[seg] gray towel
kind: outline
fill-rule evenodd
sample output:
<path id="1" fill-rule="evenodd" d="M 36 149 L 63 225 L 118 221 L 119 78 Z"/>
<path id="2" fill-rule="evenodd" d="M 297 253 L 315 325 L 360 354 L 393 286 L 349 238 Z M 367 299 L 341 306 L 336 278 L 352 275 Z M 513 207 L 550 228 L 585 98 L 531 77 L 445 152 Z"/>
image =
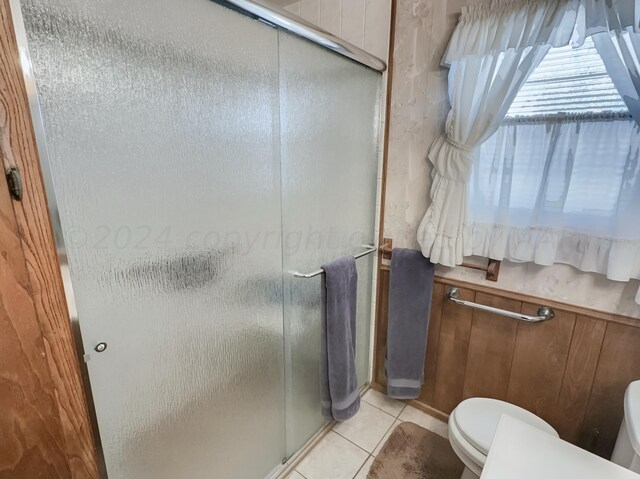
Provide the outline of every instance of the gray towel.
<path id="1" fill-rule="evenodd" d="M 389 300 L 386 364 L 387 384 L 387 396 L 399 399 L 413 399 L 418 397 L 424 380 L 424 364 L 434 276 L 434 265 L 417 250 L 394 248 L 392 253 Z"/>
<path id="2" fill-rule="evenodd" d="M 338 259 L 321 267 L 325 270 L 322 282 L 322 298 L 321 302 L 322 318 L 321 373 L 321 403 L 323 416 L 329 420 L 345 421 L 355 415 L 361 405 L 355 365 L 357 281 L 357 273 L 355 260 L 352 256 Z"/>

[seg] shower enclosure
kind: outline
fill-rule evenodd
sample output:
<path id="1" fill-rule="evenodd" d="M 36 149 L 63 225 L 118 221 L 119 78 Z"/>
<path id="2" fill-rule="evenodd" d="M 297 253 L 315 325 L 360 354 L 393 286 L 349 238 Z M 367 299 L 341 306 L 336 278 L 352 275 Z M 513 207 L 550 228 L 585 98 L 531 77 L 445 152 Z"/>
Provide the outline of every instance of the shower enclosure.
<path id="1" fill-rule="evenodd" d="M 48 192 L 62 259 L 68 265 L 103 453 L 109 478 L 207 478 L 260 479 L 272 473 L 325 423 L 319 412 L 320 302 L 321 275 L 308 279 L 292 273 L 317 270 L 324 261 L 359 253 L 374 241 L 381 79 L 380 72 L 260 19 L 239 8 L 246 0 L 221 4 L 206 0 L 14 0 L 12 4 Z M 373 254 L 358 259 L 357 373 L 362 385 L 368 380 Z M 290 22 L 290 29 L 300 34 L 300 24 Z"/>

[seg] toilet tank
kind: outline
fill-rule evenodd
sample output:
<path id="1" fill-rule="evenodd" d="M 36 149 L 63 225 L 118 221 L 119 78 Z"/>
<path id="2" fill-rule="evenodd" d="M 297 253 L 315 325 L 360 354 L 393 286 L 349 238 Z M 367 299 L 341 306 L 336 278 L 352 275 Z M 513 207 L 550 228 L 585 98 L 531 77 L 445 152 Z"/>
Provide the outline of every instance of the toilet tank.
<path id="1" fill-rule="evenodd" d="M 631 383 L 626 390 L 624 401 L 624 416 L 611 459 L 611 461 L 621 466 L 636 472 L 640 473 L 640 380 Z"/>

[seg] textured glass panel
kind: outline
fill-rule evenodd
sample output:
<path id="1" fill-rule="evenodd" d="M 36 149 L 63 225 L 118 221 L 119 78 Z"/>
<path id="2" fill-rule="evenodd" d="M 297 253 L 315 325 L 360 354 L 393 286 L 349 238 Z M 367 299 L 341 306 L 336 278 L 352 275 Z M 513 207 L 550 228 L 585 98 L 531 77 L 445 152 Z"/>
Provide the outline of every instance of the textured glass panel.
<path id="1" fill-rule="evenodd" d="M 283 246 L 285 271 L 309 272 L 318 269 L 323 262 L 362 251 L 361 244 L 373 242 L 376 193 L 380 74 L 290 35 L 280 32 L 281 147 L 283 196 Z M 285 275 L 285 309 L 287 384 L 287 449 L 291 454 L 323 425 L 319 404 L 320 278 L 304 279 Z M 359 277 L 357 336 L 358 380 L 363 385 L 368 379 L 371 300 L 372 255 L 357 260 Z"/>
<path id="2" fill-rule="evenodd" d="M 54 183 L 74 286 L 85 351 L 92 353 L 88 365 L 103 447 L 110 479 L 161 478 L 264 478 L 284 457 L 284 397 L 278 105 L 277 31 L 207 0 L 23 0 L 23 9 L 42 110 Z M 109 344 L 103 354 L 92 351 L 99 340 Z"/>

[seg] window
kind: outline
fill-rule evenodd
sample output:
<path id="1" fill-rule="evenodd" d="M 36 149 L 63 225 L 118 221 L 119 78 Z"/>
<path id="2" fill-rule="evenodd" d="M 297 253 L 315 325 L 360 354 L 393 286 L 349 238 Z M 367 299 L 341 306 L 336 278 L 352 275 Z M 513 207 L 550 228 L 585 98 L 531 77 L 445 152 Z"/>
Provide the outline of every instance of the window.
<path id="1" fill-rule="evenodd" d="M 628 115 L 628 109 L 616 89 L 590 37 L 588 37 L 582 47 L 574 48 L 570 45 L 564 47 L 551 49 L 518 93 L 507 114 L 507 118 L 522 117 L 538 117 L 563 113 L 591 113 L 616 112 Z"/>
<path id="2" fill-rule="evenodd" d="M 633 255 L 640 253 L 640 131 L 611 80 L 592 41 L 589 37 L 580 48 L 566 47 L 551 49 L 518 93 L 503 123 L 496 133 L 481 146 L 469 185 L 469 214 L 472 227 L 474 254 L 516 261 L 533 261 L 540 264 L 568 263 L 584 270 L 608 273 L 611 250 L 634 243 Z M 638 272 L 628 271 L 632 278 Z"/>

